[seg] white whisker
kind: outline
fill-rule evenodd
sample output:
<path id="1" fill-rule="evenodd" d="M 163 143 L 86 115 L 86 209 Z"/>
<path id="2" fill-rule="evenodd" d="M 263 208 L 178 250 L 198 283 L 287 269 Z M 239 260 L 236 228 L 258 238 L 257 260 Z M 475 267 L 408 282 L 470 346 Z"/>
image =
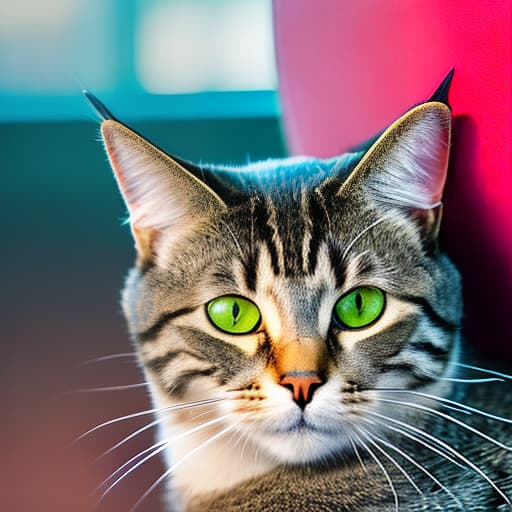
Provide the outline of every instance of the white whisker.
<path id="1" fill-rule="evenodd" d="M 127 385 L 108 386 L 102 387 L 87 388 L 69 391 L 62 394 L 63 396 L 68 395 L 81 394 L 99 392 L 120 391 L 137 389 L 138 388 L 148 388 L 150 385 L 146 382 L 142 382 L 144 383 L 139 383 Z"/>
<path id="2" fill-rule="evenodd" d="M 437 447 L 432 445 L 419 437 L 412 434 L 397 427 L 394 427 L 383 422 L 376 422 L 388 429 L 398 433 L 425 447 L 431 451 L 441 456 L 453 464 L 464 470 L 467 468 L 455 460 L 449 455 Z M 361 418 L 365 421 L 373 424 L 372 420 L 365 418 Z M 418 435 L 421 436 L 422 434 L 418 432 Z"/>
<path id="3" fill-rule="evenodd" d="M 367 439 L 369 443 L 373 446 L 380 452 L 403 474 L 406 479 L 415 490 L 422 496 L 424 494 L 404 468 L 390 455 L 383 448 L 373 441 L 373 435 L 359 427 L 357 427 L 361 434 Z"/>
<path id="4" fill-rule="evenodd" d="M 125 353 L 111 354 L 87 360 L 81 363 L 80 363 L 79 367 L 81 367 L 92 364 L 96 363 L 103 362 L 115 359 L 128 358 L 133 358 L 133 359 L 137 358 L 137 354 L 133 352 L 128 352 L 130 353 Z"/>
<path id="5" fill-rule="evenodd" d="M 342 255 L 341 261 L 343 262 L 350 251 L 356 242 L 366 233 L 371 229 L 375 227 L 379 224 L 386 220 L 388 217 L 385 215 L 378 219 L 362 230 L 359 234 L 355 236 L 351 242 L 348 245 Z"/>
<path id="6" fill-rule="evenodd" d="M 410 402 L 406 402 L 375 397 L 376 401 L 384 402 L 425 411 L 429 413 L 443 418 L 481 437 L 491 443 L 507 451 L 512 451 L 512 448 L 489 436 L 483 432 L 475 428 L 470 426 L 459 420 L 450 416 L 430 407 Z"/>
<path id="7" fill-rule="evenodd" d="M 106 478 L 97 486 L 96 491 L 97 492 L 125 468 L 138 459 L 144 455 L 152 450 L 154 450 L 149 456 L 140 461 L 141 464 L 147 460 L 163 450 L 169 441 L 165 440 L 162 440 L 155 443 L 149 447 L 139 452 L 126 461 L 113 472 Z M 136 467 L 140 465 L 139 463 L 128 470 L 128 472 L 122 475 L 122 479 L 123 478 Z M 110 486 L 100 497 L 98 503 L 103 499 L 106 494 L 110 489 Z"/>
<path id="8" fill-rule="evenodd" d="M 74 442 L 78 441 L 97 430 L 118 422 L 142 416 L 165 411 L 172 411 L 195 407 L 217 402 L 225 400 L 225 398 L 212 398 L 193 402 L 180 404 L 151 409 L 143 411 L 112 419 L 105 422 L 90 429 L 78 437 Z"/>
<path id="9" fill-rule="evenodd" d="M 168 448 L 184 437 L 222 421 L 232 414 L 227 414 L 201 424 L 186 431 L 180 434 L 171 440 L 165 441 L 161 441 L 152 446 L 157 448 L 151 453 L 138 462 L 112 483 L 103 493 L 98 500 L 98 505 L 105 497 L 117 484 L 123 480 L 130 474 L 147 461 L 159 453 Z M 103 486 L 107 482 L 112 479 L 114 475 L 119 473 L 127 464 L 133 460 L 133 457 L 132 459 L 119 468 L 103 482 L 99 487 Z M 138 454 L 137 457 L 141 455 L 142 454 Z"/>
<path id="10" fill-rule="evenodd" d="M 98 457 L 95 459 L 98 461 L 116 449 L 141 433 L 151 428 L 164 421 L 167 419 L 163 417 L 156 420 L 138 429 L 129 435 L 124 438 L 116 444 L 110 448 Z M 192 420 L 193 421 L 202 416 L 210 413 L 212 411 L 210 410 L 199 414 L 193 417 Z"/>
<path id="11" fill-rule="evenodd" d="M 110 453 L 130 440 L 143 432 L 151 428 L 164 421 L 164 417 L 159 419 L 155 420 L 148 424 L 138 429 L 127 436 L 96 458 L 96 462 L 100 460 Z"/>
<path id="12" fill-rule="evenodd" d="M 133 512 L 143 501 L 162 481 L 168 477 L 174 472 L 177 467 L 187 460 L 193 455 L 219 438 L 224 435 L 235 427 L 235 425 L 230 425 L 216 434 L 212 436 L 206 441 L 202 443 L 192 450 L 186 455 L 179 460 L 179 461 L 175 463 L 160 476 L 136 502 L 129 512 Z"/>
<path id="13" fill-rule="evenodd" d="M 325 199 L 320 187 L 315 188 L 315 193 L 319 196 L 320 204 L 323 210 L 326 217 L 328 228 L 328 232 L 331 238 L 332 238 L 332 229 L 331 220 L 329 215 L 328 210 L 325 204 Z"/>
<path id="14" fill-rule="evenodd" d="M 230 235 L 235 243 L 235 244 L 238 249 L 240 256 L 243 256 L 244 253 L 243 252 L 241 246 L 230 227 L 229 227 L 227 223 L 222 220 L 220 220 L 220 221 L 228 231 Z"/>
<path id="15" fill-rule="evenodd" d="M 501 378 L 489 378 L 473 379 L 453 378 L 443 377 L 439 377 L 439 380 L 449 381 L 453 382 L 462 383 L 480 383 L 501 382 L 505 382 L 505 379 Z"/>
<path id="16" fill-rule="evenodd" d="M 475 366 L 462 363 L 454 362 L 450 363 L 453 364 L 463 368 L 469 369 L 492 375 L 508 380 L 512 380 L 512 375 L 510 375 L 492 370 L 482 368 Z"/>
<path id="17" fill-rule="evenodd" d="M 459 412 L 474 413 L 501 422 L 512 424 L 512 419 L 507 418 L 495 415 L 467 405 L 465 404 L 442 397 L 412 390 L 391 389 L 383 388 L 375 390 L 393 393 L 405 393 L 424 397 L 438 402 L 452 404 L 456 410 L 460 408 Z"/>
<path id="18" fill-rule="evenodd" d="M 373 416 L 376 416 L 380 418 L 405 427 L 426 437 L 434 442 L 439 446 L 441 446 L 460 460 L 461 460 L 469 467 L 487 481 L 504 500 L 509 505 L 512 503 L 507 496 L 489 476 L 478 466 L 450 445 L 420 429 L 396 419 L 371 411 L 367 409 L 367 413 Z"/>
<path id="19" fill-rule="evenodd" d="M 355 444 L 351 434 L 347 433 L 349 441 L 350 444 L 355 455 L 358 460 L 359 463 L 366 473 L 367 469 L 367 468 L 363 461 L 356 444 Z"/>
<path id="20" fill-rule="evenodd" d="M 421 471 L 435 483 L 453 499 L 461 509 L 462 508 L 462 504 L 458 498 L 443 484 L 429 471 L 421 464 L 416 461 L 415 459 L 399 448 L 393 444 L 378 436 L 374 433 L 372 433 L 373 437 L 379 442 L 398 453 L 413 465 Z M 378 424 L 371 420 L 365 419 L 365 421 L 373 425 Z M 365 429 L 360 426 L 358 428 L 363 432 L 369 433 Z"/>
<path id="21" fill-rule="evenodd" d="M 390 476 L 388 472 L 382 463 L 374 453 L 368 446 L 357 434 L 353 433 L 357 441 L 361 444 L 374 460 L 377 464 L 383 473 L 389 485 L 394 499 L 395 507 L 395 512 L 399 512 L 399 501 L 397 492 Z"/>

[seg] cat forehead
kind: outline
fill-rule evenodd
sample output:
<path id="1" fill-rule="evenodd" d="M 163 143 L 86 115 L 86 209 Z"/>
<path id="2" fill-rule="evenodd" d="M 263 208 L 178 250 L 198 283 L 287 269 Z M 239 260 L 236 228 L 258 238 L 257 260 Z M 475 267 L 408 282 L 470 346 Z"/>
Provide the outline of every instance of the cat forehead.
<path id="1" fill-rule="evenodd" d="M 363 152 L 348 153 L 332 158 L 323 159 L 306 156 L 299 156 L 284 158 L 273 158 L 256 162 L 249 162 L 244 165 L 228 165 L 206 166 L 206 170 L 208 170 L 217 177 L 230 183 L 238 189 L 269 194 L 275 197 L 303 188 L 310 189 L 319 185 L 328 178 L 334 176 L 344 177 L 357 163 L 363 157 Z"/>

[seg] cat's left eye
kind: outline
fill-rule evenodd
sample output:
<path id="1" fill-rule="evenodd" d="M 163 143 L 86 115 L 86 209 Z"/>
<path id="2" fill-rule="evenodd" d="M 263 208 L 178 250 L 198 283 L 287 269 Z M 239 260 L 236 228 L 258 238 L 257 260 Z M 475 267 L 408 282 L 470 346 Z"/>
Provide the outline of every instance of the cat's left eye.
<path id="1" fill-rule="evenodd" d="M 335 306 L 333 314 L 335 322 L 343 328 L 356 329 L 366 327 L 375 322 L 381 315 L 385 307 L 385 297 L 384 292 L 377 288 L 371 287 L 359 287 L 348 293 L 339 299 Z"/>
<path id="2" fill-rule="evenodd" d="M 247 299 L 239 296 L 223 296 L 212 300 L 207 305 L 207 315 L 214 326 L 221 331 L 231 334 L 248 334 L 254 331 L 260 325 L 261 315 L 259 309 L 254 303 Z"/>

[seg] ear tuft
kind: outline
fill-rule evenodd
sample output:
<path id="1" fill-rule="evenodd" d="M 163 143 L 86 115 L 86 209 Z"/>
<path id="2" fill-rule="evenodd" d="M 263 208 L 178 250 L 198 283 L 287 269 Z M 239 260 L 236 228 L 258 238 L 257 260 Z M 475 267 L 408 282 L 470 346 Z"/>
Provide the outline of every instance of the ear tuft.
<path id="1" fill-rule="evenodd" d="M 449 102 L 449 93 L 455 70 L 456 68 L 452 67 L 439 86 L 436 90 L 432 95 L 428 101 L 431 102 L 438 102 L 442 103 L 446 105 L 451 109 Z"/>

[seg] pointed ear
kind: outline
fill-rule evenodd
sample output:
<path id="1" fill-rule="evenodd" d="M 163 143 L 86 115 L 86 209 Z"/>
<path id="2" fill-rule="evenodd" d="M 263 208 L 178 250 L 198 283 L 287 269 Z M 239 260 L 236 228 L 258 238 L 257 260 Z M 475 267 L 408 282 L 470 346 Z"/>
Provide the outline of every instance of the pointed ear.
<path id="1" fill-rule="evenodd" d="M 120 189 L 130 214 L 130 223 L 138 254 L 138 263 L 142 265 L 150 263 L 153 259 L 157 241 L 161 235 L 174 239 L 194 229 L 196 225 L 213 213 L 226 206 L 214 192 L 177 162 L 136 133 L 115 120 L 106 120 L 101 125 L 101 132 L 106 150 Z"/>
<path id="2" fill-rule="evenodd" d="M 339 195 L 358 196 L 363 200 L 369 198 L 384 206 L 399 207 L 415 210 L 432 210 L 440 205 L 448 164 L 451 127 L 451 117 L 449 107 L 439 102 L 428 102 L 413 108 L 386 130 L 371 147 L 342 186 Z"/>
<path id="3" fill-rule="evenodd" d="M 429 102 L 438 102 L 442 103 L 446 105 L 451 109 L 448 98 L 451 84 L 453 79 L 454 71 L 455 73 L 455 68 L 452 67 L 441 83 L 436 90 L 432 95 L 428 101 Z"/>

